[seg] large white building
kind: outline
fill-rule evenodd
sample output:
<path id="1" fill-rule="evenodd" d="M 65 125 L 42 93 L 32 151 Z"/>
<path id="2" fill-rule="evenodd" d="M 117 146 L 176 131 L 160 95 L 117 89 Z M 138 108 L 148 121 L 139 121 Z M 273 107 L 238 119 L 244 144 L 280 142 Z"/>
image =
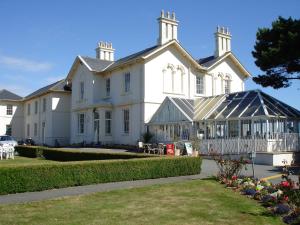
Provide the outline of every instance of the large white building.
<path id="1" fill-rule="evenodd" d="M 77 56 L 67 76 L 64 80 L 43 88 L 22 99 L 2 100 L 5 109 L 9 105 L 19 106 L 20 113 L 16 114 L 16 123 L 20 124 L 19 132 L 14 135 L 14 127 L 11 134 L 17 138 L 33 138 L 37 143 L 52 145 L 59 144 L 63 145 L 77 143 L 128 144 L 136 144 L 141 138 L 142 134 L 149 130 L 155 134 L 155 138 L 160 141 L 170 141 L 176 138 L 187 139 L 194 133 L 208 139 L 254 137 L 260 137 L 267 140 L 266 148 L 262 145 L 262 149 L 269 149 L 269 140 L 274 138 L 276 133 L 299 133 L 299 123 L 300 115 L 299 111 L 257 90 L 253 91 L 245 91 L 244 81 L 251 76 L 231 51 L 231 35 L 228 28 L 218 27 L 215 33 L 215 51 L 213 55 L 202 59 L 195 59 L 180 43 L 178 39 L 178 22 L 174 13 L 162 12 L 158 20 L 158 35 L 157 42 L 152 46 L 131 55 L 115 60 L 112 43 L 102 42 L 97 44 L 95 57 Z M 292 149 L 299 149 L 298 136 L 288 141 L 293 144 Z M 5 128 L 11 119 L 0 121 L 0 131 L 4 133 Z M 273 152 L 273 146 L 278 146 L 271 143 L 270 148 Z M 206 150 L 212 144 L 206 143 Z M 282 144 L 284 139 L 280 139 Z"/>
<path id="2" fill-rule="evenodd" d="M 159 35 L 155 45 L 123 58 L 114 61 L 114 50 L 111 43 L 100 42 L 96 49 L 96 58 L 80 56 L 76 58 L 66 79 L 68 84 L 72 86 L 71 119 L 71 143 L 84 142 L 91 142 L 135 144 L 146 130 L 146 125 L 167 96 L 192 99 L 221 94 L 242 91 L 244 90 L 244 82 L 250 75 L 237 59 L 231 52 L 231 36 L 227 28 L 218 28 L 215 34 L 216 44 L 216 50 L 213 56 L 199 60 L 194 59 L 181 45 L 177 38 L 178 22 L 173 14 L 162 12 L 158 19 Z"/>

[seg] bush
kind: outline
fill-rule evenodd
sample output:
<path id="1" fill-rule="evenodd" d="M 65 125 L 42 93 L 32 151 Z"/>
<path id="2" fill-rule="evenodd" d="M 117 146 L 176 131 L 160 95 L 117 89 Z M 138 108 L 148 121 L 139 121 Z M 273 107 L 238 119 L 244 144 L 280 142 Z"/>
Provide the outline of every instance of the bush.
<path id="1" fill-rule="evenodd" d="M 155 157 L 155 156 L 147 154 L 124 153 L 118 153 L 114 152 L 110 153 L 100 152 L 83 152 L 68 150 L 57 149 L 38 146 L 31 147 L 27 146 L 17 146 L 16 149 L 20 156 L 35 158 L 36 157 L 41 157 L 49 160 L 62 161 L 77 161 L 96 160 L 119 159 L 145 158 L 151 157 Z"/>
<path id="2" fill-rule="evenodd" d="M 201 158 L 197 157 L 155 157 L 153 158 L 140 159 L 120 160 L 69 162 L 41 165 L 22 166 L 10 167 L 2 167 L 0 170 L 0 194 L 5 194 L 23 192 L 47 190 L 48 189 L 85 185 L 99 183 L 147 179 L 187 175 L 200 174 Z"/>

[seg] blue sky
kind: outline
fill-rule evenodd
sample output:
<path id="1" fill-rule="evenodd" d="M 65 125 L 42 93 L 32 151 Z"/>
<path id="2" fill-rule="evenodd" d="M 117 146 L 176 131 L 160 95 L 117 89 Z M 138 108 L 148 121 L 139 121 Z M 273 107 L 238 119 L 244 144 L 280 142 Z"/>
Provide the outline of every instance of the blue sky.
<path id="1" fill-rule="evenodd" d="M 255 65 L 251 52 L 255 42 L 257 27 L 271 27 L 271 22 L 279 16 L 299 18 L 300 1 L 296 0 L 281 1 L 277 0 L 251 1 L 226 0 L 194 1 L 189 0 L 165 1 L 159 0 L 143 1 L 139 0 L 117 1 L 99 1 L 94 0 L 76 1 L 67 0 L 37 1 L 25 0 L 27 1 L 0 0 L 0 89 L 5 88 L 23 96 L 43 86 L 65 77 L 77 55 L 95 56 L 96 43 L 101 40 L 112 42 L 116 50 L 115 55 L 116 59 L 154 45 L 158 36 L 158 25 L 156 20 L 162 8 L 166 11 L 175 11 L 177 19 L 180 21 L 178 35 L 180 43 L 196 58 L 205 57 L 213 54 L 215 46 L 213 34 L 217 25 L 228 26 L 232 34 L 232 50 L 246 68 L 254 75 L 261 73 Z M 296 98 L 300 97 L 300 82 L 296 80 L 290 88 L 277 90 L 261 87 L 248 80 L 246 84 L 246 89 L 255 89 L 259 88 L 277 98 L 295 107 L 300 109 L 300 101 Z"/>

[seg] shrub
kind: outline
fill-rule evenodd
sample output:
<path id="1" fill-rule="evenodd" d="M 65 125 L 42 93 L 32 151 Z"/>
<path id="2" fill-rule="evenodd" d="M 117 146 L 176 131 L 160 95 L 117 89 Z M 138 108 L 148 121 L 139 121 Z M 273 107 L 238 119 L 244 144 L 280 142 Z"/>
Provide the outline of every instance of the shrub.
<path id="1" fill-rule="evenodd" d="M 123 181 L 146 179 L 177 176 L 198 174 L 200 172 L 201 158 L 197 157 L 154 157 L 154 158 L 119 160 L 95 161 L 68 162 L 51 164 L 26 166 L 6 167 L 2 167 L 0 170 L 0 194 L 16 193 L 20 192 L 39 191 L 49 189 L 100 183 Z"/>
<path id="2" fill-rule="evenodd" d="M 17 146 L 16 149 L 20 156 L 35 158 L 36 157 L 41 157 L 49 160 L 62 161 L 77 161 L 96 160 L 119 159 L 145 158 L 151 157 L 155 157 L 156 156 L 146 154 L 126 153 L 127 152 L 121 153 L 111 152 L 83 152 L 68 150 L 59 149 L 43 147 L 39 146 L 30 147 L 26 146 Z"/>

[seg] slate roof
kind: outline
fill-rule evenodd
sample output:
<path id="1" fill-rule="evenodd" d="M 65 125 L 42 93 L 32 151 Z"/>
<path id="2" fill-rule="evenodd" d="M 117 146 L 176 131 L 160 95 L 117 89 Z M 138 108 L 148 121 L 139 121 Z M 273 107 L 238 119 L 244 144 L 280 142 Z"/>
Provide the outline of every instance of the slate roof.
<path id="1" fill-rule="evenodd" d="M 89 66 L 93 70 L 97 72 L 100 72 L 104 70 L 104 69 L 109 70 L 117 67 L 127 62 L 132 60 L 137 59 L 153 51 L 159 47 L 161 47 L 157 45 L 150 47 L 143 50 L 130 55 L 119 59 L 118 60 L 113 62 L 102 60 L 96 58 L 86 57 L 81 56 L 81 57 Z"/>
<path id="2" fill-rule="evenodd" d="M 45 93 L 49 91 L 56 91 L 56 90 L 60 91 L 64 91 L 64 87 L 66 83 L 65 79 L 64 79 L 62 80 L 61 80 L 46 86 L 41 88 L 34 92 L 26 96 L 25 99 L 28 99 L 33 97 L 38 96 Z"/>
<path id="3" fill-rule="evenodd" d="M 21 100 L 22 98 L 22 97 L 11 92 L 5 89 L 1 90 L 0 91 L 0 100 Z"/>
<path id="4" fill-rule="evenodd" d="M 85 56 L 81 56 L 82 59 L 86 62 L 93 71 L 95 71 L 99 72 L 103 70 L 113 62 L 110 61 L 102 60 L 95 58 L 93 58 Z"/>
<path id="5" fill-rule="evenodd" d="M 214 55 L 212 56 L 211 56 L 199 59 L 200 60 L 197 60 L 199 64 L 206 67 L 210 67 L 212 65 L 220 59 L 220 57 L 215 57 Z"/>

